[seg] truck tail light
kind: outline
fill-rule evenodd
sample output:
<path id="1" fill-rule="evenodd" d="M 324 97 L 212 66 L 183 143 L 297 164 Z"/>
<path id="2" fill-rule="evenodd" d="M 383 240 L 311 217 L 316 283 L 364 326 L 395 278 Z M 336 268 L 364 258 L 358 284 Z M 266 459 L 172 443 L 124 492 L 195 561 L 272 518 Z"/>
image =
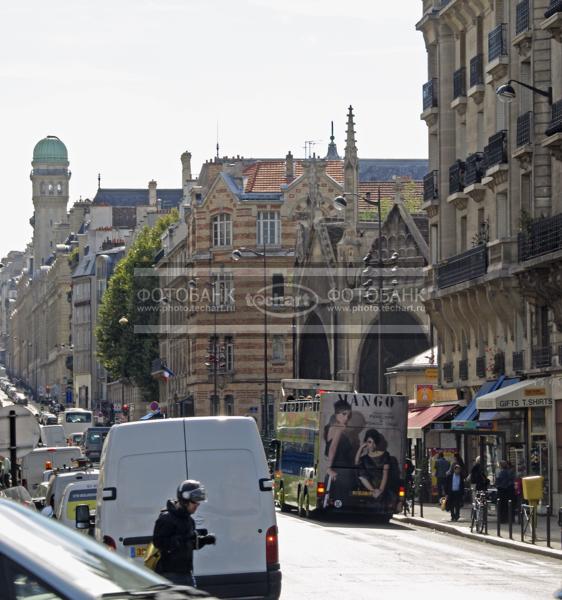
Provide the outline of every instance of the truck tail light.
<path id="1" fill-rule="evenodd" d="M 399 489 L 399 494 L 398 494 L 400 498 L 404 498 L 405 496 L 405 488 L 404 486 L 400 486 Z"/>
<path id="2" fill-rule="evenodd" d="M 278 533 L 277 526 L 274 525 L 267 530 L 266 535 L 266 560 L 267 566 L 273 566 L 279 563 L 278 542 Z"/>
<path id="3" fill-rule="evenodd" d="M 109 549 L 115 551 L 116 549 L 116 544 L 114 540 L 114 539 L 109 536 L 105 535 L 107 536 L 103 536 L 103 542 L 108 548 Z"/>
<path id="4" fill-rule="evenodd" d="M 317 494 L 318 496 L 322 496 L 325 494 L 326 490 L 324 482 L 318 482 L 317 485 Z"/>

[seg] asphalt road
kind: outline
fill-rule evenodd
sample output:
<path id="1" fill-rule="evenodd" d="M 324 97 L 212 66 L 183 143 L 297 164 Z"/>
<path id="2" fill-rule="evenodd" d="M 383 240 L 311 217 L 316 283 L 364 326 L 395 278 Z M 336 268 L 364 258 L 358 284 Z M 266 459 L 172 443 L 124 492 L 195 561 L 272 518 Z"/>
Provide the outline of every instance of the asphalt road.
<path id="1" fill-rule="evenodd" d="M 283 573 L 283 587 L 282 600 L 399 600 L 407 598 L 418 600 L 528 600 L 551 599 L 554 592 L 562 586 L 562 561 L 507 549 L 422 528 L 392 522 L 388 525 L 370 524 L 357 520 L 318 521 L 301 519 L 295 515 L 278 513 L 281 564 Z"/>

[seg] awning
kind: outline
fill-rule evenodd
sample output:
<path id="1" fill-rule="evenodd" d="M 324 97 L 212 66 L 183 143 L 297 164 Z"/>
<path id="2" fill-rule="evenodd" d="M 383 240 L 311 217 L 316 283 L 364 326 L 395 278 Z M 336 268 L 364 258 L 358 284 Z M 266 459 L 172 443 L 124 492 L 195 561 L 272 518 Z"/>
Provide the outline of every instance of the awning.
<path id="1" fill-rule="evenodd" d="M 550 378 L 540 378 L 520 381 L 508 387 L 502 388 L 480 396 L 477 401 L 477 408 L 485 410 L 504 410 L 552 406 L 552 396 Z"/>
<path id="2" fill-rule="evenodd" d="M 503 377 L 497 380 L 485 382 L 476 393 L 467 406 L 459 413 L 456 416 L 453 420 L 453 422 L 460 421 L 470 421 L 475 419 L 478 411 L 476 405 L 477 398 L 483 395 L 493 391 L 501 385 L 500 381 L 503 381 Z"/>
<path id="3" fill-rule="evenodd" d="M 423 429 L 436 420 L 450 412 L 458 406 L 455 404 L 449 404 L 447 405 L 427 407 L 409 414 L 408 421 L 408 438 L 423 438 Z"/>
<path id="4" fill-rule="evenodd" d="M 160 411 L 156 411 L 154 412 L 150 412 L 145 415 L 138 420 L 145 420 L 158 419 L 162 418 L 162 415 Z"/>

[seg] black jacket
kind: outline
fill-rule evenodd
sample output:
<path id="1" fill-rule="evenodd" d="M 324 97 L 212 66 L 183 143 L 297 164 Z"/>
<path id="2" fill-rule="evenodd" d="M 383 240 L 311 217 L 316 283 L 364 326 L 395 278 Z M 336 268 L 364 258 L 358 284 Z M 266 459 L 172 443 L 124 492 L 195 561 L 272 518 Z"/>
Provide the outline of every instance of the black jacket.
<path id="1" fill-rule="evenodd" d="M 446 476 L 445 487 L 445 491 L 447 495 L 450 495 L 452 492 L 453 473 L 451 472 Z M 465 492 L 464 484 L 464 480 L 461 472 L 460 477 L 460 485 L 458 493 L 462 496 L 464 496 L 464 490 Z"/>
<path id="2" fill-rule="evenodd" d="M 168 500 L 167 509 L 162 511 L 155 524 L 153 536 L 153 543 L 161 552 L 162 556 L 157 569 L 159 573 L 191 574 L 193 567 L 193 551 L 202 547 L 207 543 L 213 543 L 206 539 L 211 536 L 200 536 L 195 528 L 195 523 L 190 514 L 174 501 Z"/>

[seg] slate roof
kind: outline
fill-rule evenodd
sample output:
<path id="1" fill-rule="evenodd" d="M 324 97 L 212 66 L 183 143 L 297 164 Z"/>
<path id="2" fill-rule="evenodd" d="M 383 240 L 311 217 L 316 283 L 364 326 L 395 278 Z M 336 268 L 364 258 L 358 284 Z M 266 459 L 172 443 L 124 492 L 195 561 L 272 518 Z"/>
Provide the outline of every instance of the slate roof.
<path id="1" fill-rule="evenodd" d="M 149 198 L 148 189 L 109 189 L 99 188 L 93 201 L 93 205 L 104 206 L 119 206 L 123 207 L 128 206 L 132 207 L 149 205 Z M 183 189 L 166 189 L 158 188 L 156 194 L 158 199 L 162 200 L 162 209 L 178 208 L 183 198 Z"/>

